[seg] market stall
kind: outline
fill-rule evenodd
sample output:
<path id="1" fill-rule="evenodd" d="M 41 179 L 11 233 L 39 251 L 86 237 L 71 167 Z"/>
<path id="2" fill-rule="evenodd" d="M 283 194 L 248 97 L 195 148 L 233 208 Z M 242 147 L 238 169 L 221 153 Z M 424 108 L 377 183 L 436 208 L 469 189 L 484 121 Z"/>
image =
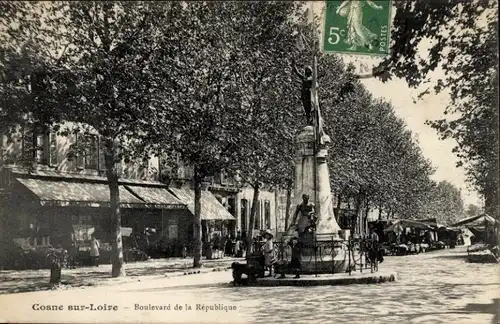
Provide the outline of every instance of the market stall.
<path id="1" fill-rule="evenodd" d="M 431 226 L 422 222 L 413 220 L 403 219 L 398 219 L 394 220 L 390 220 L 390 225 L 383 232 L 388 234 L 389 239 L 386 250 L 393 255 L 400 255 L 423 252 L 429 248 L 429 238 L 426 234 L 434 230 Z"/>

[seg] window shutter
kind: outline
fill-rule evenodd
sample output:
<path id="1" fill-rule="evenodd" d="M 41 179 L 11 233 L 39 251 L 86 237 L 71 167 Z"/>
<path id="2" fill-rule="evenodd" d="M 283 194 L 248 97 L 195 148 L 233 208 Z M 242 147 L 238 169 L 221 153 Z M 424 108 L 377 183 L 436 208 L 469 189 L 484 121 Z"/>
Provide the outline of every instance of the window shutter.
<path id="1" fill-rule="evenodd" d="M 53 132 L 49 132 L 49 165 L 52 166 L 57 166 L 58 162 L 58 157 L 57 134 Z"/>

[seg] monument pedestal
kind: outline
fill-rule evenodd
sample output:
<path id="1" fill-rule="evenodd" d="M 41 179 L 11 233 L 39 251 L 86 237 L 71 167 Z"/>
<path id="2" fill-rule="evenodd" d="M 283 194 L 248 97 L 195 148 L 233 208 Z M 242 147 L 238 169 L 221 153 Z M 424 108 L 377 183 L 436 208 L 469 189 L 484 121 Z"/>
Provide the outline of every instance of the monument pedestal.
<path id="1" fill-rule="evenodd" d="M 301 203 L 303 194 L 307 194 L 315 205 L 316 227 L 313 233 L 314 239 L 314 246 L 304 247 L 302 251 L 302 273 L 328 273 L 345 271 L 348 263 L 347 248 L 339 238 L 340 228 L 335 218 L 327 159 L 327 151 L 326 144 L 330 143 L 330 138 L 324 134 L 324 144 L 317 148 L 316 159 L 314 155 L 314 130 L 312 126 L 306 126 L 297 136 L 295 141 L 296 147 L 294 199 L 295 207 Z M 293 226 L 288 235 L 297 234 Z M 317 178 L 315 183 L 315 173 Z"/>

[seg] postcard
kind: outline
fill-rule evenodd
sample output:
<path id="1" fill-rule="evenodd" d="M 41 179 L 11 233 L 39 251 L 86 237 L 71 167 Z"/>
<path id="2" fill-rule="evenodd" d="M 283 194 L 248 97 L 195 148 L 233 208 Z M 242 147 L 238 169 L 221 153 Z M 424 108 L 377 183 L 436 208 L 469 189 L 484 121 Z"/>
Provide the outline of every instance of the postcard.
<path id="1" fill-rule="evenodd" d="M 0 10 L 0 323 L 500 323 L 499 218 L 498 1 L 360 0 L 331 0 L 323 1 L 132 1 L 1 1 Z"/>

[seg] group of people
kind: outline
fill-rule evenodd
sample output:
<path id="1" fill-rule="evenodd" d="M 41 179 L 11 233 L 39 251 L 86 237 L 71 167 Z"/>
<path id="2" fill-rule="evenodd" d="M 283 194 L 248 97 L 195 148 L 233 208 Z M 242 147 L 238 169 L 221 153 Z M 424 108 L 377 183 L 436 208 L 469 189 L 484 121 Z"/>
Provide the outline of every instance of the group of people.
<path id="1" fill-rule="evenodd" d="M 291 272 L 295 274 L 294 278 L 300 278 L 300 276 L 302 269 L 301 261 L 303 248 L 308 246 L 312 238 L 315 227 L 314 204 L 309 201 L 309 196 L 304 193 L 302 203 L 297 206 L 293 222 L 297 224 L 296 229 L 297 235 L 293 235 L 286 244 L 291 250 L 291 262 L 284 266 L 276 267 L 280 275 L 278 278 L 286 278 L 285 274 L 286 270 L 291 270 Z M 264 275 L 266 270 L 268 272 L 268 276 L 273 276 L 273 269 L 277 262 L 275 255 L 273 238 L 275 237 L 268 229 L 262 233 L 263 240 L 265 240 L 261 251 L 263 255 Z M 261 244 L 257 244 L 259 250 Z M 284 250 L 285 246 L 280 247 Z"/>

